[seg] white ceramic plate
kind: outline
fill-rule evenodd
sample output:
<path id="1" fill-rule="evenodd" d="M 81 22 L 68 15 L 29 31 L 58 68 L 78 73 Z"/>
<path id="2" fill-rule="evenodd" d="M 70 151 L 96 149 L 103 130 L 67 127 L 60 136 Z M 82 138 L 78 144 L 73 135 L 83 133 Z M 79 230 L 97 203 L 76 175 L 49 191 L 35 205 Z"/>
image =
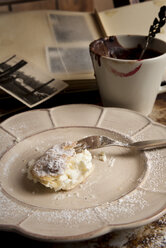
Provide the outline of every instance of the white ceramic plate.
<path id="1" fill-rule="evenodd" d="M 97 159 L 101 150 L 93 151 L 95 168 L 94 172 L 88 177 L 88 179 L 71 191 L 56 193 L 39 184 L 35 184 L 31 181 L 27 179 L 25 171 L 26 165 L 29 160 L 37 158 L 56 143 L 62 142 L 68 140 L 76 140 L 84 136 L 97 134 L 102 135 L 106 135 L 120 141 L 137 141 L 142 140 L 166 138 L 166 127 L 153 122 L 149 119 L 135 112 L 127 110 L 115 108 L 105 108 L 93 105 L 78 105 L 69 105 L 43 110 L 35 110 L 22 113 L 14 116 L 1 123 L 0 130 L 0 227 L 8 230 L 13 229 L 33 237 L 42 239 L 62 241 L 75 240 L 82 240 L 98 236 L 113 230 L 118 229 L 141 226 L 158 218 L 166 212 L 166 161 L 165 159 L 166 149 L 160 149 L 147 152 L 132 152 L 124 148 L 113 147 L 104 149 L 107 157 L 106 163 Z"/>

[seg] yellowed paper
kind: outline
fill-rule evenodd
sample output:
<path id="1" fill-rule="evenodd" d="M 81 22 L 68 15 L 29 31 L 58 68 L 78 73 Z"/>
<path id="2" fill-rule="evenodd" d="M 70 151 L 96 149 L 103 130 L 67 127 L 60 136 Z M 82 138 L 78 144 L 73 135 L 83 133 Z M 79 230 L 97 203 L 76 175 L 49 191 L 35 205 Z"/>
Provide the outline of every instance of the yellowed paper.
<path id="1" fill-rule="evenodd" d="M 155 17 L 157 17 L 161 6 L 163 5 L 163 1 L 147 1 L 147 2 L 130 5 L 123 7 L 107 10 L 98 13 L 98 15 L 100 19 L 105 30 L 106 35 L 132 34 L 139 35 L 148 35 L 149 29 L 152 24 Z M 161 39 L 166 40 L 166 26 L 164 26 L 159 34 L 155 36 Z"/>

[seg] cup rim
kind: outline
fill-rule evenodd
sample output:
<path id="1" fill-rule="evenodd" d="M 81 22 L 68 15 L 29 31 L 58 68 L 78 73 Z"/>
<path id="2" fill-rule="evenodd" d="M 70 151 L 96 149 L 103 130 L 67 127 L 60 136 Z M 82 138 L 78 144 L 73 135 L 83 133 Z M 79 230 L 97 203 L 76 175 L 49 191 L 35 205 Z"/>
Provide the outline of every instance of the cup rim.
<path id="1" fill-rule="evenodd" d="M 132 37 L 136 37 L 145 38 L 148 36 L 146 35 L 138 35 L 134 34 L 136 35 L 128 34 L 122 34 L 118 35 L 113 35 L 101 37 L 97 39 L 92 41 L 89 45 L 89 49 L 90 53 L 94 53 L 93 54 L 101 57 L 102 58 L 114 61 L 118 62 L 117 61 L 125 63 L 126 62 L 137 62 L 144 61 L 144 62 L 148 61 L 157 60 L 162 57 L 166 56 L 166 52 L 156 57 L 144 59 L 131 59 L 133 60 L 127 59 L 122 59 L 110 57 L 103 55 L 101 55 L 97 53 L 95 53 L 95 51 L 91 49 L 92 43 L 93 45 L 96 41 L 100 41 L 99 40 L 104 38 L 108 38 L 112 36 L 119 37 L 126 37 L 124 36 Z M 163 40 L 155 37 L 154 40 L 156 40 L 160 42 L 165 44 L 166 47 L 166 41 Z"/>

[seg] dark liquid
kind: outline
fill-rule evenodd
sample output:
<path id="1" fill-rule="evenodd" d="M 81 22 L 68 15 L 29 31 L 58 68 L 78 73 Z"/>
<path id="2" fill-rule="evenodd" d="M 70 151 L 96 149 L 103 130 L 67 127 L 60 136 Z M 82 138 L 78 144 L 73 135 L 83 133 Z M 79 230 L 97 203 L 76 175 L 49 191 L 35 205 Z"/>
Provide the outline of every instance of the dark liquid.
<path id="1" fill-rule="evenodd" d="M 111 37 L 102 38 L 98 40 L 91 43 L 90 47 L 90 51 L 95 53 L 97 57 L 98 56 L 105 56 L 119 59 L 130 60 L 139 60 L 139 58 L 143 49 L 144 48 L 140 45 L 139 45 L 135 48 L 127 49 L 129 48 L 124 48 L 118 41 L 116 37 L 117 36 L 109 36 Z M 161 55 L 162 53 L 152 49 L 147 49 L 142 58 L 143 59 L 147 59 L 156 57 Z"/>
<path id="2" fill-rule="evenodd" d="M 116 58 L 119 59 L 134 60 L 138 60 L 141 53 L 143 49 L 140 45 L 136 48 L 129 49 L 123 50 L 125 49 L 120 50 L 115 53 Z M 144 54 L 142 58 L 143 59 L 147 59 L 156 57 L 161 55 L 162 53 L 159 52 L 155 50 L 151 49 L 147 49 Z"/>

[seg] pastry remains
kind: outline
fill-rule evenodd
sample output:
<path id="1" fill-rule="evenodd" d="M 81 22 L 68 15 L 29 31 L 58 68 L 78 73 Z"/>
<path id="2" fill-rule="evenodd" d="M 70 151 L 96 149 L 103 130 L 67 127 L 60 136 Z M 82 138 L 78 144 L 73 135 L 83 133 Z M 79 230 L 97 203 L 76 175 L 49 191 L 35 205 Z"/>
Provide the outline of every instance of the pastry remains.
<path id="1" fill-rule="evenodd" d="M 92 155 L 88 150 L 84 150 L 80 153 L 76 153 L 74 147 L 77 144 L 73 142 L 66 142 L 61 144 L 57 144 L 45 152 L 45 154 L 35 161 L 36 160 L 31 160 L 27 165 L 27 172 L 28 178 L 35 182 L 39 182 L 45 186 L 54 189 L 55 191 L 64 190 L 70 190 L 85 180 L 92 172 L 94 167 L 92 163 Z"/>

